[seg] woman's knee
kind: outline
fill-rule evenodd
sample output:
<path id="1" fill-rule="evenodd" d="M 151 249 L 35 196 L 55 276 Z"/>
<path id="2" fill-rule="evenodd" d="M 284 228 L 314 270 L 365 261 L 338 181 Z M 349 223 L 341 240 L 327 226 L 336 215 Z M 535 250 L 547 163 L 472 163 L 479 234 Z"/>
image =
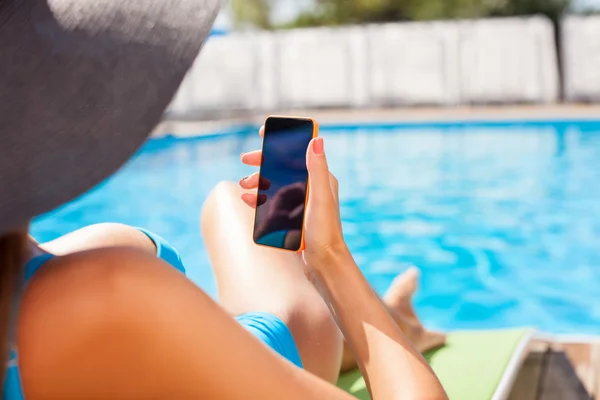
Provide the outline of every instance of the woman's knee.
<path id="1" fill-rule="evenodd" d="M 309 304 L 301 304 L 291 308 L 287 322 L 298 347 L 305 369 L 310 372 L 330 382 L 336 382 L 340 371 L 343 349 L 343 338 L 335 321 L 324 302 L 313 298 Z"/>
<path id="2" fill-rule="evenodd" d="M 241 196 L 241 189 L 234 182 L 228 181 L 221 181 L 211 190 L 203 205 L 201 212 L 201 223 L 203 227 L 211 221 L 211 217 L 217 215 L 220 206 L 227 206 L 227 202 L 231 204 L 231 200 L 240 196 Z"/>
<path id="3" fill-rule="evenodd" d="M 241 195 L 241 188 L 233 182 L 229 181 L 220 181 L 210 192 L 204 204 L 204 209 L 209 208 L 213 208 L 225 200 L 228 200 Z"/>

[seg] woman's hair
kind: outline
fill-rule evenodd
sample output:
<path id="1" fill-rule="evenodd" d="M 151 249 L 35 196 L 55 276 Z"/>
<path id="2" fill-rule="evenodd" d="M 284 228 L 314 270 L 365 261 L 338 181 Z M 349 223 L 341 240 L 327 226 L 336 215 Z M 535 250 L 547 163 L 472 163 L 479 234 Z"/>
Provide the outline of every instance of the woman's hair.
<path id="1" fill-rule="evenodd" d="M 27 242 L 28 236 L 27 231 L 11 233 L 0 236 L 0 374 L 0 382 L 2 382 L 4 377 L 11 344 L 8 341 L 11 328 L 10 324 L 13 311 L 13 300 L 19 287 L 27 254 Z"/>

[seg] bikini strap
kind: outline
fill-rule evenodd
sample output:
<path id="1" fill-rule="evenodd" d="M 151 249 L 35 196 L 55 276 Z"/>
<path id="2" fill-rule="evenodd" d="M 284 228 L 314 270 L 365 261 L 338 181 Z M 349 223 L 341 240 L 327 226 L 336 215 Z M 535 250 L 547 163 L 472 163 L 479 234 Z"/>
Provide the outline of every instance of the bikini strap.
<path id="1" fill-rule="evenodd" d="M 7 337 L 10 348 L 9 358 L 7 366 L 13 365 L 17 362 L 16 339 L 16 332 L 18 316 L 23 293 L 26 285 L 36 272 L 49 260 L 55 256 L 47 253 L 35 257 L 28 261 L 24 269 L 23 275 L 20 277 L 19 282 L 14 294 L 13 302 L 10 316 Z"/>
<path id="2" fill-rule="evenodd" d="M 13 302 L 10 316 L 7 336 L 9 348 L 8 359 L 6 363 L 5 375 L 3 380 L 2 395 L 2 399 L 11 399 L 20 400 L 24 398 L 18 366 L 18 350 L 16 344 L 16 332 L 18 316 L 22 297 L 25 287 L 34 274 L 42 267 L 44 263 L 51 259 L 54 256 L 50 254 L 44 254 L 33 258 L 26 263 L 23 273 L 20 277 L 17 287 L 14 294 Z"/>
<path id="3" fill-rule="evenodd" d="M 46 262 L 55 257 L 53 254 L 47 253 L 40 255 L 33 258 L 27 263 L 25 267 L 24 282 L 25 285 L 32 279 L 34 275 Z"/>

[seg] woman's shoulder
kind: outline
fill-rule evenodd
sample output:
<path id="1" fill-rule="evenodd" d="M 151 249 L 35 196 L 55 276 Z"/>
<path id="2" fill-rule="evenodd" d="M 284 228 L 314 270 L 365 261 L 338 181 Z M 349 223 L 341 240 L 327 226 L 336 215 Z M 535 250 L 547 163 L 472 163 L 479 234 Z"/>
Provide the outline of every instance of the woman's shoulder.
<path id="1" fill-rule="evenodd" d="M 157 274 L 161 275 L 170 273 L 173 269 L 153 254 L 142 249 L 131 247 L 107 247 L 74 252 L 69 254 L 55 256 L 47 260 L 27 284 L 23 299 L 22 307 L 24 311 L 29 303 L 36 302 L 43 297 L 52 297 L 44 300 L 44 304 L 52 304 L 75 297 L 90 298 L 95 296 L 122 295 L 125 288 L 128 293 L 134 286 L 142 286 L 144 281 Z"/>
<path id="2" fill-rule="evenodd" d="M 35 275 L 28 284 L 23 296 L 20 313 L 23 320 L 28 322 L 27 313 L 34 315 L 43 312 L 47 316 L 52 316 L 52 320 L 64 319 L 66 314 L 76 317 L 72 322 L 110 317 L 123 310 L 125 305 L 135 303 L 140 296 L 153 294 L 146 291 L 157 291 L 156 284 L 160 282 L 167 282 L 175 286 L 188 283 L 187 278 L 162 260 L 142 249 L 122 247 L 112 247 L 87 250 L 51 258 Z M 44 311 L 52 308 L 63 310 L 59 316 Z M 162 287 L 159 291 L 163 292 L 167 289 Z"/>
<path id="3" fill-rule="evenodd" d="M 82 382 L 91 379 L 87 384 L 93 386 L 98 373 L 103 371 L 97 367 L 110 362 L 134 363 L 122 349 L 132 349 L 138 336 L 130 333 L 140 330 L 146 321 L 161 317 L 160 299 L 178 296 L 182 289 L 192 285 L 183 275 L 155 256 L 143 250 L 132 248 L 107 248 L 83 251 L 53 258 L 36 275 L 29 284 L 22 299 L 18 329 L 19 363 L 24 387 L 29 396 L 34 387 L 48 393 L 55 393 L 73 385 L 78 379 Z"/>
<path id="4" fill-rule="evenodd" d="M 157 257 L 140 250 L 123 248 L 110 248 L 71 254 L 51 260 L 52 268 L 46 268 L 33 279 L 24 296 L 18 330 L 19 367 L 24 390 L 28 398 L 89 398 L 91 393 L 96 398 L 241 398 L 248 395 L 258 398 L 308 398 L 318 392 L 329 393 L 324 382 L 302 371 L 264 347 L 208 296 L 182 274 Z M 266 377 L 271 379 L 268 385 L 256 384 Z"/>

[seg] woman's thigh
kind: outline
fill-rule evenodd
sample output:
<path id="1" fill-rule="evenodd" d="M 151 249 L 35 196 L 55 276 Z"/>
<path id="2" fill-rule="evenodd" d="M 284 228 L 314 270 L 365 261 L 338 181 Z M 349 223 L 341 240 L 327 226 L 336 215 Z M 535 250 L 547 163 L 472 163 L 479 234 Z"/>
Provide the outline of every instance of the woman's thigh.
<path id="1" fill-rule="evenodd" d="M 240 198 L 242 191 L 233 183 L 219 183 L 211 193 L 203 208 L 201 222 L 203 235 L 217 282 L 220 304 L 235 315 L 259 312 L 273 314 L 282 320 L 290 329 L 297 345 L 305 368 L 329 381 L 335 381 L 339 372 L 342 348 L 342 337 L 326 305 L 312 285 L 305 278 L 299 258 L 294 253 L 255 245 L 252 238 L 254 211 L 245 205 Z"/>

